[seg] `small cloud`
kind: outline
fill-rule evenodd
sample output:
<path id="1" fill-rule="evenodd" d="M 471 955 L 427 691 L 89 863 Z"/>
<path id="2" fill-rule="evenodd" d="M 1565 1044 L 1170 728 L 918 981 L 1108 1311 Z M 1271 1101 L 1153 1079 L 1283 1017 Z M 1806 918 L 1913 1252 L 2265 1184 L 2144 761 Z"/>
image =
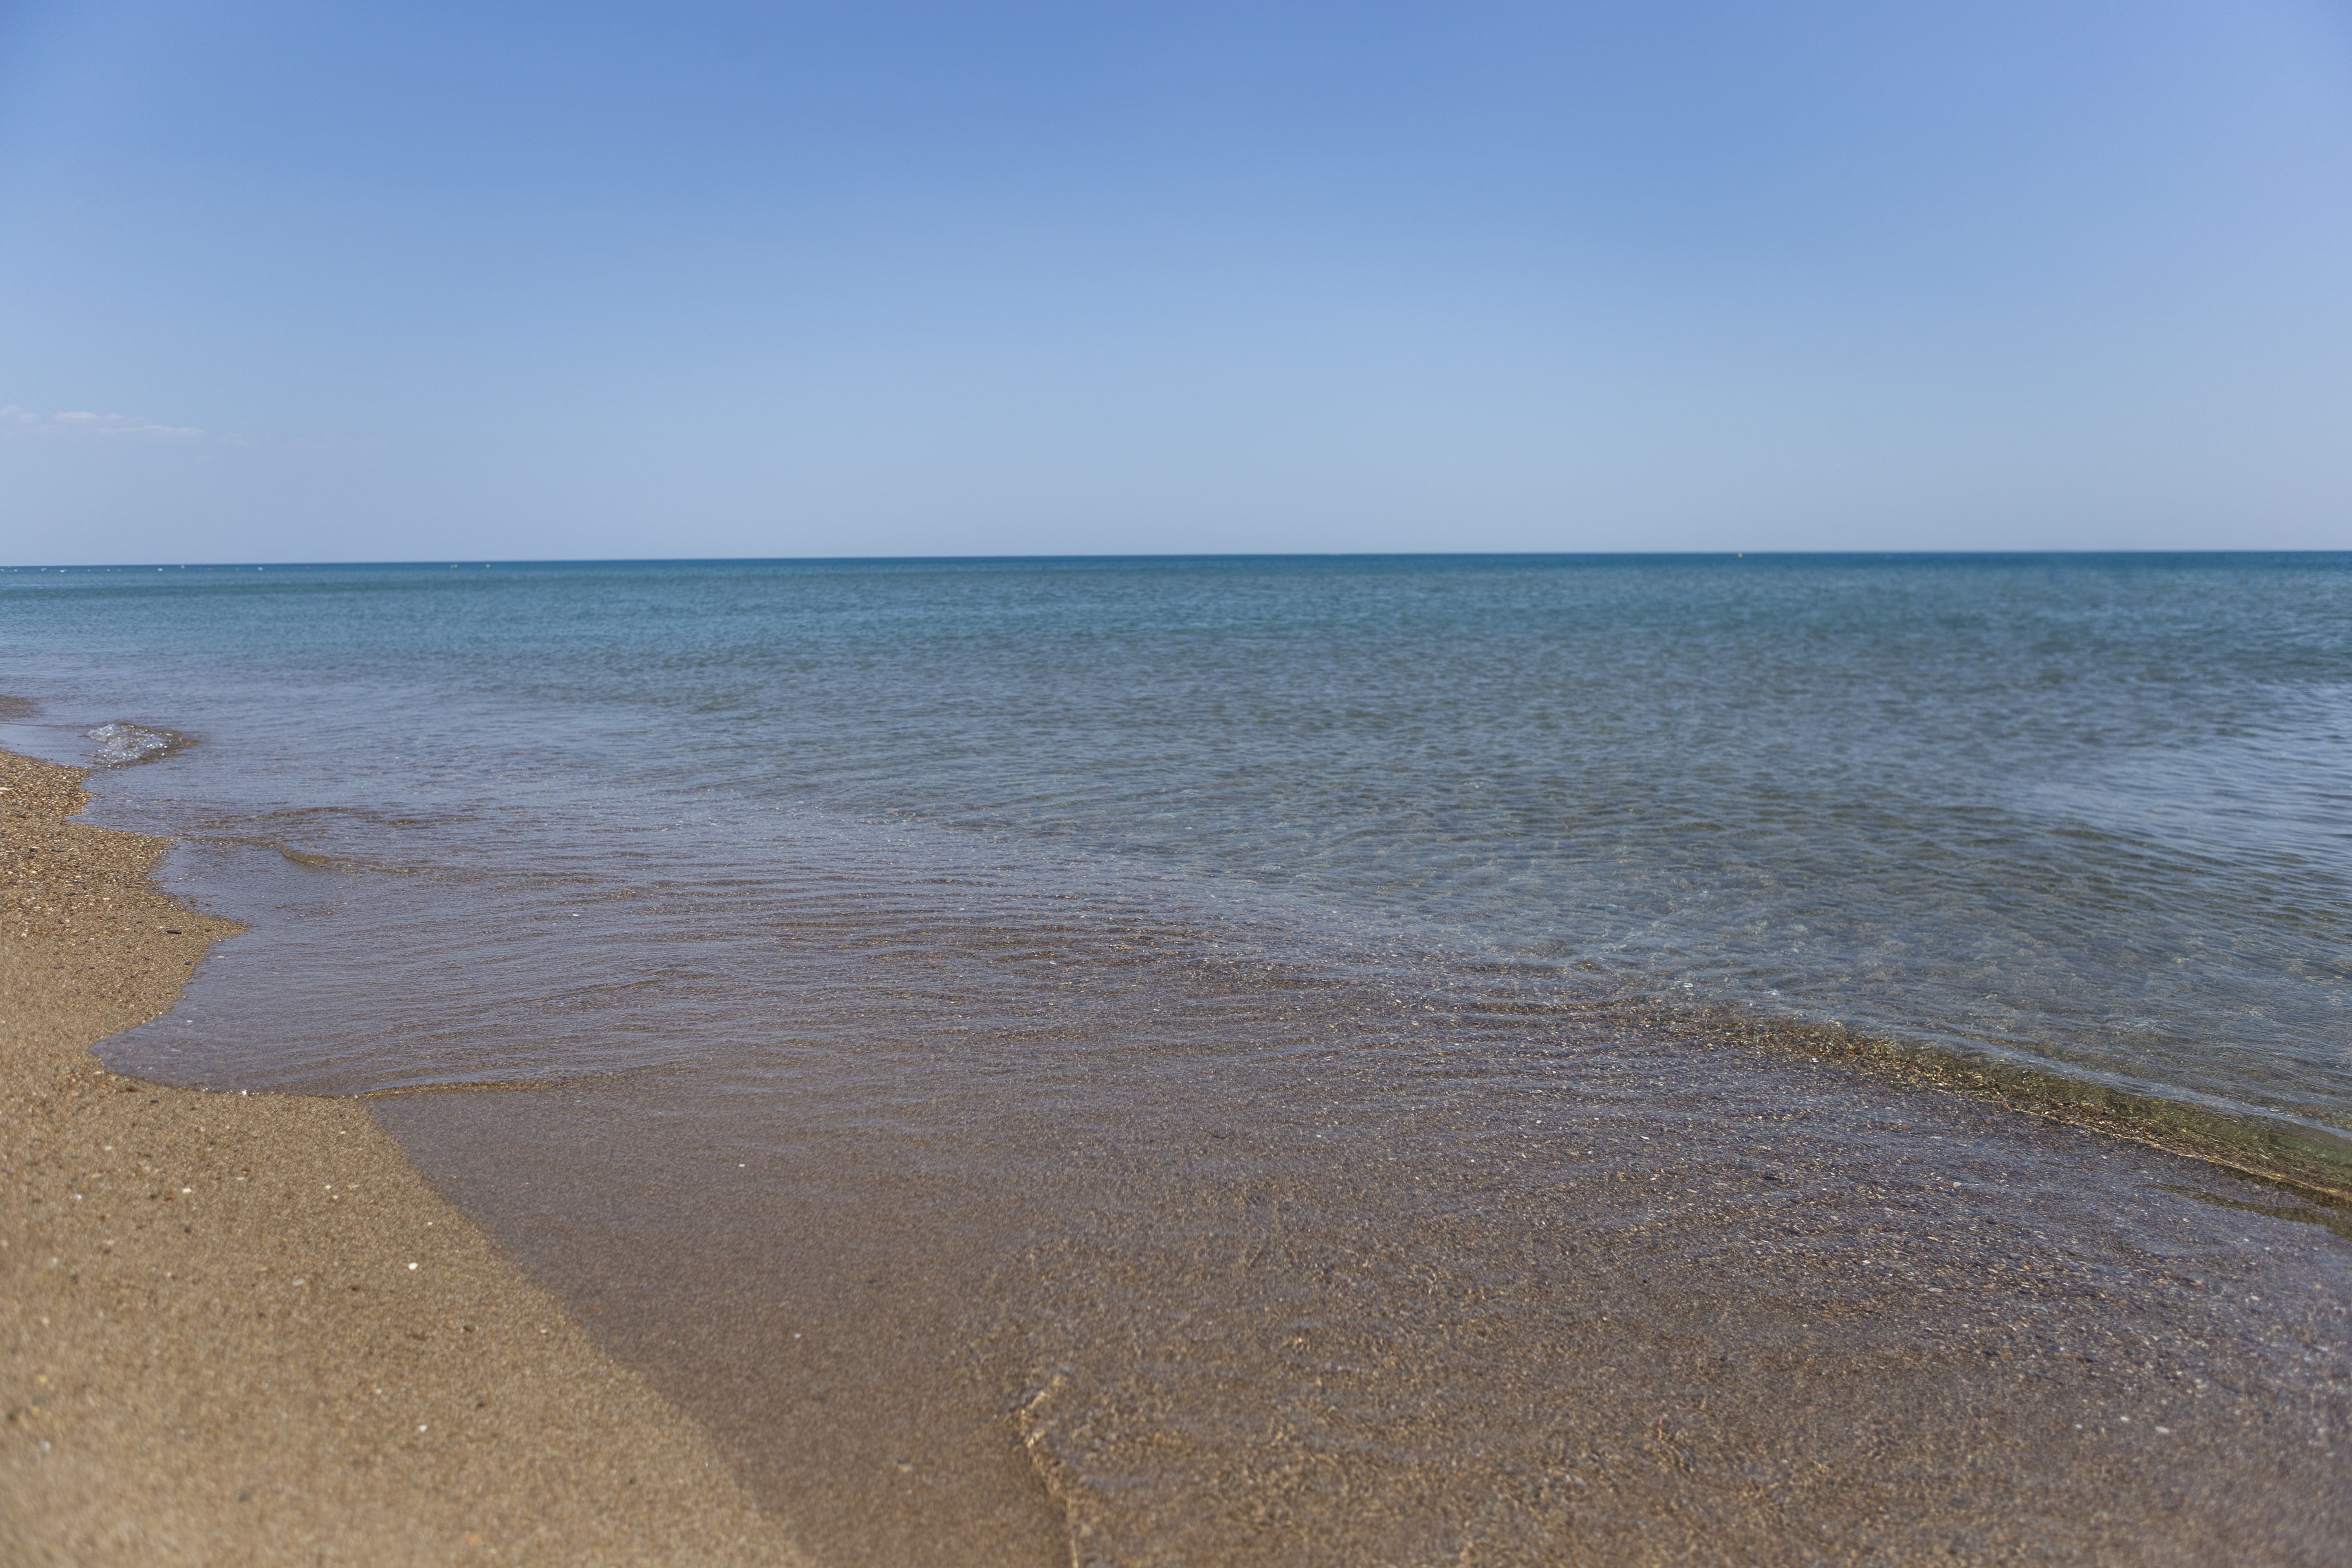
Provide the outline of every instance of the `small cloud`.
<path id="1" fill-rule="evenodd" d="M 100 426 L 99 432 L 102 437 L 136 439 L 175 440 L 194 438 L 203 434 L 199 427 L 172 426 L 146 421 L 125 421 Z"/>
<path id="2" fill-rule="evenodd" d="M 173 426 L 118 414 L 86 411 L 59 411 L 47 416 L 15 404 L 0 406 L 0 438 L 33 438 L 68 437 L 142 441 L 173 441 L 192 439 L 203 435 L 199 427 Z"/>

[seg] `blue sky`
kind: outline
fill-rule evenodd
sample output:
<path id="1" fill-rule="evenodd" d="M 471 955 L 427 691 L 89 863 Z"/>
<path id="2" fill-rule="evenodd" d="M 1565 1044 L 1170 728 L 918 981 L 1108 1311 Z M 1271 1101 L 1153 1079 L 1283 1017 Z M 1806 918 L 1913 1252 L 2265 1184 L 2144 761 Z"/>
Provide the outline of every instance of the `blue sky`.
<path id="1" fill-rule="evenodd" d="M 359 5 L 87 0 L 0 7 L 0 556 L 36 562 L 1384 550 L 2352 547 L 2352 6 L 2278 0 L 1475 5 Z"/>

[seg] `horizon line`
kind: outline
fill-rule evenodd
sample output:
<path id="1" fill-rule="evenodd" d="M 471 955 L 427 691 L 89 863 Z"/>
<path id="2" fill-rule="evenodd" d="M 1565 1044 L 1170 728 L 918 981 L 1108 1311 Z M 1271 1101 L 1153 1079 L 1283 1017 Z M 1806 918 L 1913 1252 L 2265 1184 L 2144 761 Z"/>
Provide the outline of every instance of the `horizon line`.
<path id="1" fill-rule="evenodd" d="M 824 565 L 905 565 L 1391 561 L 1459 562 L 1831 560 L 2042 560 L 2116 558 L 2257 558 L 2352 556 L 2352 546 L 2338 549 L 2145 548 L 1995 550 L 1522 551 L 1393 551 L 1016 553 L 943 555 L 653 556 L 493 558 L 431 556 L 399 560 L 170 561 L 0 563 L 0 574 L 212 570 L 432 569 L 448 570 L 541 567 Z"/>

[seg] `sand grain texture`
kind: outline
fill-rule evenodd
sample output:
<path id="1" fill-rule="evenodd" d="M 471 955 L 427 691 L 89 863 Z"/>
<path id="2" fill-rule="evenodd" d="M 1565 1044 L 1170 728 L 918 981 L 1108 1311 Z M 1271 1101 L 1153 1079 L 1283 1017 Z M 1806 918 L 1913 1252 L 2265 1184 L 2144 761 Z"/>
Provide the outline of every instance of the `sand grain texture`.
<path id="1" fill-rule="evenodd" d="M 173 903 L 148 880 L 163 842 L 67 821 L 86 804 L 79 772 L 0 753 L 0 1563 L 25 1564 L 535 1563 L 786 1563 L 802 1560 L 739 1489 L 728 1462 L 698 1427 L 620 1365 L 429 1185 L 362 1103 L 168 1089 L 109 1073 L 88 1050 L 94 1042 L 164 1011 L 210 945 L 237 928 Z"/>

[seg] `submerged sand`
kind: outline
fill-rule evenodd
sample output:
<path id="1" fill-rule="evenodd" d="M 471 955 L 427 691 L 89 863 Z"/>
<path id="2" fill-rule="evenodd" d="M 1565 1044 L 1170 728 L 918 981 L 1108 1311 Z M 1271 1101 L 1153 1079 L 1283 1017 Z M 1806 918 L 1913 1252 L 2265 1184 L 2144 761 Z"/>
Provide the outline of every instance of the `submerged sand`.
<path id="1" fill-rule="evenodd" d="M 79 772 L 0 753 L 0 1559 L 16 1563 L 791 1563 L 800 1558 L 740 1491 L 728 1461 L 694 1423 L 597 1348 L 575 1321 L 437 1194 L 365 1108 L 355 1101 L 163 1088 L 106 1071 L 89 1052 L 93 1042 L 164 1012 L 210 945 L 237 928 L 173 903 L 149 880 L 164 842 L 68 821 L 87 804 Z"/>

